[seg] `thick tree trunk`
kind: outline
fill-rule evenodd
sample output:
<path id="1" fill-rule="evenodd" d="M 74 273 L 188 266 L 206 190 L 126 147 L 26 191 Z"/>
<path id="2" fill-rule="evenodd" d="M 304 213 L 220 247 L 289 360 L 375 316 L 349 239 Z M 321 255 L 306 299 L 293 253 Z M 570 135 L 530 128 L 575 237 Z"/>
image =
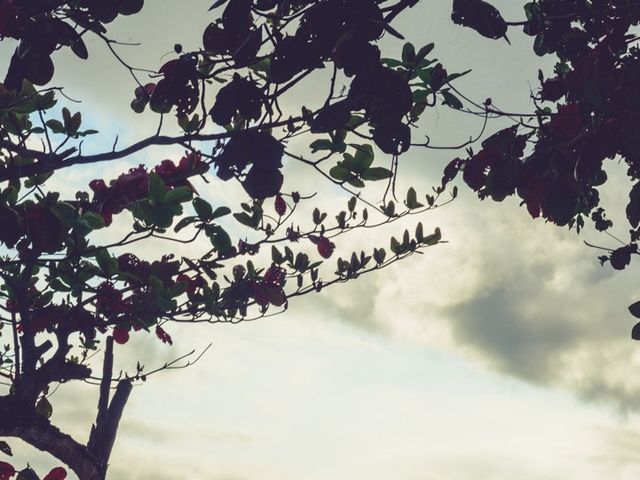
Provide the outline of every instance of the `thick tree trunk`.
<path id="1" fill-rule="evenodd" d="M 45 418 L 37 414 L 32 407 L 25 407 L 25 403 L 12 396 L 0 397 L 0 437 L 14 437 L 19 438 L 38 449 L 54 456 L 75 473 L 80 480 L 105 480 L 108 462 L 116 437 L 117 431 L 122 414 L 132 388 L 132 382 L 127 379 L 119 382 L 114 395 L 109 404 L 104 422 L 99 435 L 92 434 L 92 440 L 89 447 L 78 442 L 68 435 L 62 432 Z"/>
<path id="2" fill-rule="evenodd" d="M 103 480 L 101 463 L 97 457 L 89 451 L 87 447 L 76 441 L 70 436 L 62 432 L 45 418 L 36 414 L 33 410 L 27 411 L 15 398 L 9 397 L 0 398 L 0 437 L 15 437 L 23 440 L 38 449 L 51 454 L 76 473 L 80 480 Z"/>

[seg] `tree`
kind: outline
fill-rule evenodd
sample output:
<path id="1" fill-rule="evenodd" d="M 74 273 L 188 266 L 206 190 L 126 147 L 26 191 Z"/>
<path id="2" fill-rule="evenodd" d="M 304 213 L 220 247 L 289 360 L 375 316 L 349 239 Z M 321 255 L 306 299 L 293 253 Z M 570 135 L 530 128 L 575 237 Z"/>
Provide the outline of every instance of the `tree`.
<path id="1" fill-rule="evenodd" d="M 0 38 L 18 41 L 0 91 L 0 207 L 2 254 L 0 261 L 0 331 L 5 346 L 0 352 L 0 375 L 6 388 L 0 399 L 0 436 L 18 437 L 64 463 L 47 474 L 45 480 L 65 479 L 67 467 L 84 480 L 104 479 L 122 413 L 134 385 L 163 370 L 188 366 L 200 357 L 194 352 L 151 370 L 139 364 L 133 372 L 113 373 L 114 343 L 126 344 L 131 336 L 152 332 L 163 343 L 172 344 L 172 322 L 239 322 L 283 311 L 292 299 L 385 267 L 441 240 L 439 229 L 427 234 L 419 222 L 413 235 L 406 229 L 400 238 L 390 238 L 389 254 L 384 248 L 355 252 L 329 267 L 324 263 L 334 256 L 334 239 L 355 229 L 374 228 L 444 205 L 456 196 L 440 186 L 421 198 L 410 188 L 402 205 L 396 200 L 395 177 L 399 156 L 411 148 L 411 128 L 425 110 L 439 100 L 456 109 L 460 102 L 447 85 L 456 78 L 432 57 L 433 44 L 417 49 L 406 43 L 400 60 L 382 58 L 376 42 L 383 34 L 403 38 L 391 25 L 400 13 L 417 4 L 417 0 L 326 0 L 322 1 L 218 0 L 211 6 L 216 19 L 203 32 L 201 49 L 189 53 L 176 44 L 173 59 L 158 68 L 149 82 L 141 80 L 149 73 L 127 63 L 119 54 L 117 41 L 109 37 L 107 26 L 121 15 L 139 14 L 144 0 L 0 1 Z M 55 51 L 68 48 L 82 60 L 91 55 L 84 41 L 89 35 L 100 38 L 132 78 L 133 111 L 152 110 L 158 117 L 157 133 L 122 148 L 90 154 L 82 152 L 98 132 L 84 126 L 88 122 L 65 101 L 61 87 L 52 85 Z M 48 398 L 55 385 L 76 381 L 94 382 L 100 391 L 96 417 L 86 446 L 61 431 L 49 421 L 53 407 Z M 69 199 L 49 189 L 53 178 L 71 167 L 129 158 L 152 146 L 177 146 L 186 151 L 179 161 L 165 160 L 156 165 L 134 167 L 112 179 L 96 178 Z M 283 158 L 306 164 L 320 177 L 351 195 L 344 209 L 331 216 L 315 207 L 308 218 L 303 208 L 312 198 L 284 190 Z M 327 65 L 332 73 L 325 102 L 313 108 L 284 113 L 283 99 L 297 84 Z M 212 205 L 196 186 L 214 180 L 240 182 L 246 195 L 228 205 Z M 130 250 L 151 241 L 193 244 L 193 255 L 177 258 L 170 253 L 156 259 L 139 258 Z M 1 461 L 0 480 L 40 478 L 29 466 L 17 472 L 12 464 Z M 366 184 L 386 181 L 382 202 L 368 200 L 360 193 Z M 291 151 L 292 138 L 306 139 L 312 154 Z M 374 161 L 381 153 L 392 161 L 390 170 Z M 122 234 L 118 241 L 105 242 L 105 230 Z M 11 455 L 10 445 L 1 441 L 0 450 Z"/>
<path id="2" fill-rule="evenodd" d="M 535 37 L 533 48 L 537 56 L 554 55 L 558 58 L 552 74 L 539 73 L 540 88 L 531 94 L 536 110 L 527 114 L 509 113 L 496 109 L 489 100 L 482 104 L 470 102 L 478 115 L 510 117 L 517 121 L 513 126 L 499 131 L 485 140 L 478 151 L 468 150 L 467 159 L 456 158 L 445 169 L 443 187 L 462 170 L 463 180 L 482 199 L 489 198 L 499 202 L 512 195 L 517 195 L 532 218 L 541 217 L 556 225 L 575 229 L 579 233 L 590 219 L 598 232 L 607 232 L 617 245 L 613 247 L 593 246 L 606 252 L 598 258 L 617 270 L 625 269 L 638 251 L 640 236 L 640 146 L 638 142 L 640 122 L 640 97 L 637 86 L 640 75 L 640 38 L 633 28 L 640 23 L 640 3 L 626 0 L 597 1 L 577 0 L 558 1 L 538 0 L 525 4 L 526 21 L 508 24 L 496 8 L 481 0 L 455 0 L 452 18 L 456 23 L 473 28 L 483 36 L 496 39 L 505 37 L 509 26 L 522 26 L 526 35 Z M 622 240 L 608 232 L 614 226 L 601 202 L 598 188 L 608 182 L 603 162 L 608 159 L 625 163 L 631 184 L 625 213 L 629 224 L 628 240 Z M 635 317 L 640 318 L 640 301 L 628 307 Z M 640 322 L 633 328 L 632 337 L 640 340 Z"/>
<path id="3" fill-rule="evenodd" d="M 333 273 L 325 262 L 334 258 L 335 239 L 353 229 L 373 228 L 444 205 L 456 195 L 445 190 L 457 175 L 483 199 L 498 201 L 517 194 L 530 215 L 580 231 L 588 218 L 599 232 L 612 228 L 597 191 L 607 180 L 604 159 L 623 159 L 633 183 L 625 213 L 630 225 L 629 239 L 599 258 L 617 270 L 628 266 L 640 239 L 639 148 L 638 39 L 633 29 L 640 21 L 640 5 L 634 0 L 534 0 L 525 5 L 522 21 L 508 22 L 493 5 L 482 0 L 453 0 L 452 21 L 497 41 L 508 41 L 518 27 L 534 38 L 534 54 L 558 56 L 553 74 L 539 74 L 540 87 L 532 93 L 535 112 L 515 113 L 498 109 L 492 100 L 474 101 L 457 89 L 454 80 L 467 72 L 451 74 L 433 55 L 433 43 L 417 48 L 406 42 L 399 59 L 383 57 L 376 41 L 384 35 L 403 39 L 393 24 L 397 16 L 420 3 L 416 0 L 217 0 L 211 7 L 214 20 L 203 32 L 201 50 L 187 52 L 177 43 L 171 60 L 150 73 L 126 62 L 106 27 L 121 15 L 143 14 L 143 0 L 86 1 L 82 0 L 0 0 L 0 38 L 18 41 L 0 92 L 0 190 L 2 306 L 0 324 L 7 345 L 0 355 L 0 374 L 8 385 L 0 401 L 0 435 L 19 437 L 58 458 L 82 479 L 104 479 L 119 421 L 133 385 L 159 371 L 186 366 L 197 360 L 195 352 L 156 369 L 137 368 L 120 376 L 113 374 L 113 346 L 148 330 L 170 345 L 172 322 L 238 322 L 279 312 L 294 298 L 384 267 L 441 241 L 440 230 L 426 235 L 421 226 L 390 241 L 389 254 L 383 247 L 337 259 Z M 82 60 L 91 55 L 84 41 L 91 35 L 102 40 L 132 79 L 132 110 L 157 114 L 157 133 L 119 149 L 87 154 L 81 148 L 99 134 L 63 99 L 61 87 L 51 85 L 56 50 L 69 49 Z M 514 124 L 485 138 L 484 131 L 457 149 L 468 148 L 466 157 L 454 159 L 445 167 L 441 185 L 424 197 L 409 189 L 402 205 L 396 200 L 395 181 L 399 157 L 411 148 L 432 148 L 431 144 L 411 142 L 422 113 L 438 104 L 481 117 L 485 127 L 491 118 L 514 119 Z M 51 425 L 50 386 L 71 381 L 97 382 L 100 398 L 88 445 L 83 445 Z M 70 199 L 47 189 L 58 170 L 128 158 L 153 146 L 178 146 L 186 151 L 180 160 L 132 168 L 109 181 L 98 177 Z M 312 200 L 295 191 L 285 191 L 283 159 L 308 166 L 319 177 L 352 196 L 336 215 L 306 207 Z M 321 105 L 285 109 L 287 94 L 328 66 L 327 95 Z M 247 196 L 219 206 L 201 196 L 199 182 L 238 181 Z M 152 241 L 194 244 L 194 254 L 187 257 L 138 258 L 131 250 Z M 10 463 L 0 462 L 0 478 L 38 478 L 29 467 L 17 474 Z M 361 190 L 378 181 L 387 185 L 381 202 L 367 200 Z M 293 139 L 304 139 L 312 153 L 292 150 Z M 104 231 L 120 231 L 120 241 L 104 243 Z M 64 478 L 67 471 L 60 467 L 45 476 L 50 480 Z M 382 167 L 376 157 L 391 158 L 391 168 Z M 640 302 L 630 306 L 631 313 L 640 318 Z M 8 445 L 0 442 L 0 451 L 11 453 Z M 634 327 L 633 338 L 640 338 L 640 326 Z"/>

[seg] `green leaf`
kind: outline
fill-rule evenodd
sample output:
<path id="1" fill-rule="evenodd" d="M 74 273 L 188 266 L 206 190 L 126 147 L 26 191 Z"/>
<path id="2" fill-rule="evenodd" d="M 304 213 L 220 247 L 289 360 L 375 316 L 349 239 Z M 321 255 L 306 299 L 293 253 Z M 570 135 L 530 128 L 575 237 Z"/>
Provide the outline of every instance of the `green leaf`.
<path id="1" fill-rule="evenodd" d="M 365 170 L 361 175 L 361 179 L 368 181 L 374 181 L 386 179 L 391 178 L 393 175 L 391 171 L 385 168 L 381 167 L 373 167 Z"/>
<path id="2" fill-rule="evenodd" d="M 107 249 L 103 248 L 99 248 L 95 254 L 95 258 L 98 265 L 103 272 L 109 276 L 115 273 L 118 268 L 118 264 L 115 258 L 110 255 Z"/>
<path id="3" fill-rule="evenodd" d="M 231 213 L 231 210 L 227 207 L 222 206 L 224 207 L 219 207 L 214 210 L 211 216 L 211 220 L 216 219 L 225 216 Z"/>
<path id="4" fill-rule="evenodd" d="M 312 149 L 312 153 L 314 153 L 321 150 L 332 150 L 333 143 L 331 140 L 325 139 L 318 139 L 313 142 L 308 146 Z"/>
<path id="5" fill-rule="evenodd" d="M 420 49 L 416 55 L 416 61 L 418 62 L 426 58 L 429 53 L 433 50 L 435 46 L 434 43 L 430 43 L 420 48 Z"/>
<path id="6" fill-rule="evenodd" d="M 340 181 L 345 181 L 349 179 L 353 176 L 351 172 L 350 172 L 344 168 L 338 165 L 333 167 L 329 170 L 329 175 L 333 178 Z"/>
<path id="7" fill-rule="evenodd" d="M 441 239 L 441 232 L 439 228 L 436 228 L 433 234 L 429 235 L 423 239 L 421 243 L 423 243 L 426 245 L 431 246 L 437 244 Z"/>
<path id="8" fill-rule="evenodd" d="M 379 265 L 383 263 L 386 257 L 386 252 L 384 248 L 380 248 L 382 249 L 374 249 L 373 257 L 377 264 Z"/>
<path id="9" fill-rule="evenodd" d="M 170 203 L 178 204 L 186 202 L 192 199 L 193 191 L 191 187 L 185 186 L 179 186 L 167 192 L 164 197 L 164 203 Z"/>
<path id="10" fill-rule="evenodd" d="M 418 77 L 422 80 L 423 84 L 428 86 L 430 83 L 433 70 L 433 67 L 429 68 L 428 68 L 418 71 Z"/>
<path id="11" fill-rule="evenodd" d="M 198 221 L 198 217 L 192 216 L 182 218 L 174 227 L 174 232 L 177 233 L 183 229 L 187 226 L 197 221 Z"/>
<path id="12" fill-rule="evenodd" d="M 51 206 L 51 211 L 67 226 L 72 226 L 78 215 L 75 208 L 71 205 L 64 202 L 60 202 L 56 204 Z"/>
<path id="13" fill-rule="evenodd" d="M 441 91 L 440 93 L 442 94 L 443 98 L 443 103 L 448 106 L 455 109 L 462 109 L 463 105 L 461 101 L 454 95 L 447 91 Z"/>
<path id="14" fill-rule="evenodd" d="M 424 206 L 423 204 L 418 202 L 417 199 L 417 195 L 415 190 L 412 186 L 408 191 L 405 203 L 408 209 L 414 209 L 419 208 Z"/>
<path id="15" fill-rule="evenodd" d="M 398 67 L 403 65 L 403 62 L 395 59 L 387 58 L 383 58 L 380 62 L 390 68 L 393 68 Z"/>
<path id="16" fill-rule="evenodd" d="M 354 168 L 350 170 L 355 173 L 360 173 L 369 168 L 372 163 L 374 159 L 374 155 L 372 146 L 368 144 L 360 145 L 354 144 L 350 145 L 356 149 L 355 157 L 354 155 L 352 162 Z"/>
<path id="17" fill-rule="evenodd" d="M 411 64 L 415 61 L 416 57 L 415 47 L 410 43 L 408 42 L 404 44 L 402 52 L 402 60 L 404 64 Z"/>
<path id="18" fill-rule="evenodd" d="M 58 134 L 60 133 L 64 133 L 65 131 L 64 125 L 59 120 L 51 119 L 46 122 L 46 126 L 54 133 Z"/>
<path id="19" fill-rule="evenodd" d="M 271 253 L 272 257 L 272 261 L 278 265 L 284 262 L 284 258 L 280 251 L 279 251 L 275 245 L 272 245 Z"/>
<path id="20" fill-rule="evenodd" d="M 69 111 L 65 106 L 62 110 L 64 129 L 68 136 L 72 136 L 76 134 L 81 124 L 81 114 L 79 111 L 72 116 Z"/>
<path id="21" fill-rule="evenodd" d="M 396 238 L 392 237 L 390 241 L 390 249 L 394 254 L 399 255 L 401 252 L 400 244 Z"/>
<path id="22" fill-rule="evenodd" d="M 365 187 L 365 183 L 360 179 L 356 177 L 353 177 L 346 181 L 349 183 L 349 184 L 357 188 L 363 188 Z"/>
<path id="23" fill-rule="evenodd" d="M 164 180 L 157 174 L 153 172 L 149 173 L 148 185 L 148 194 L 149 198 L 153 203 L 157 205 L 162 204 L 164 199 L 165 195 L 166 186 Z"/>
<path id="24" fill-rule="evenodd" d="M 389 217 L 393 217 L 395 214 L 395 204 L 393 201 L 389 201 L 387 205 L 385 207 L 383 204 L 382 209 L 383 213 Z"/>
<path id="25" fill-rule="evenodd" d="M 242 212 L 238 213 L 234 213 L 233 216 L 238 222 L 242 224 L 251 228 L 255 228 L 258 226 L 257 225 L 253 216 L 251 216 L 245 212 Z"/>
<path id="26" fill-rule="evenodd" d="M 50 170 L 50 172 L 41 173 L 28 178 L 25 182 L 25 188 L 31 188 L 37 185 L 41 185 L 52 176 L 54 172 Z"/>
<path id="27" fill-rule="evenodd" d="M 85 221 L 92 230 L 99 229 L 105 226 L 105 223 L 103 217 L 93 212 L 84 212 L 80 218 Z"/>
<path id="28" fill-rule="evenodd" d="M 18 473 L 15 480 L 40 480 L 40 479 L 33 469 L 32 470 L 29 466 Z"/>
<path id="29" fill-rule="evenodd" d="M 447 77 L 446 82 L 447 83 L 451 82 L 456 79 L 466 75 L 472 71 L 471 69 L 470 69 L 460 73 L 455 73 L 451 74 Z"/>
<path id="30" fill-rule="evenodd" d="M 217 225 L 210 225 L 206 227 L 206 232 L 209 238 L 212 245 L 217 252 L 222 254 L 226 252 L 232 248 L 231 240 L 227 232 L 221 227 Z"/>
<path id="31" fill-rule="evenodd" d="M 58 102 L 55 98 L 55 91 L 49 91 L 44 94 L 36 96 L 36 107 L 40 110 L 44 111 L 49 109 L 53 107 Z"/>
<path id="32" fill-rule="evenodd" d="M 192 202 L 194 208 L 198 216 L 202 221 L 206 222 L 212 219 L 211 218 L 213 213 L 213 209 L 210 203 L 200 197 L 195 197 Z"/>

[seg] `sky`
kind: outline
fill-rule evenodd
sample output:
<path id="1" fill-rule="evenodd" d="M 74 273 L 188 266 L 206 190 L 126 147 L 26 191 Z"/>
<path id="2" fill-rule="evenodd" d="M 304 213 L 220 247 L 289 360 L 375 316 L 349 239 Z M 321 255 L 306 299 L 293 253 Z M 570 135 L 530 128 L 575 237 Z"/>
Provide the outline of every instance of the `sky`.
<path id="1" fill-rule="evenodd" d="M 613 241 L 587 229 L 581 235 L 530 219 L 512 198 L 500 204 L 481 202 L 463 187 L 453 204 L 405 223 L 408 227 L 421 220 L 427 231 L 440 226 L 447 242 L 380 272 L 292 303 L 287 313 L 247 324 L 172 327 L 173 347 L 142 336 L 117 349 L 119 368 L 131 368 L 140 357 L 150 367 L 213 344 L 196 366 L 158 374 L 134 390 L 124 416 L 110 466 L 111 478 L 174 480 L 317 480 L 331 478 L 357 480 L 464 480 L 477 478 L 543 480 L 566 477 L 586 480 L 639 478 L 640 382 L 633 376 L 640 363 L 640 349 L 629 339 L 633 320 L 625 308 L 636 299 L 634 268 L 613 274 L 582 241 L 613 247 Z M 423 2 L 398 18 L 398 29 L 418 46 L 435 41 L 435 53 L 450 71 L 474 70 L 458 82 L 459 88 L 476 101 L 491 97 L 496 105 L 511 111 L 530 111 L 529 89 L 535 88 L 538 68 L 549 68 L 550 61 L 531 52 L 532 39 L 517 31 L 509 32 L 510 44 L 488 40 L 449 21 L 451 1 Z M 66 95 L 83 102 L 69 108 L 82 110 L 87 127 L 101 130 L 101 135 L 86 141 L 86 151 L 109 148 L 117 134 L 121 146 L 155 130 L 153 117 L 136 115 L 127 108 L 135 85 L 99 42 L 90 42 L 90 61 L 82 62 L 63 52 L 57 53 L 55 84 L 64 85 Z M 197 49 L 202 28 L 220 12 L 207 12 L 211 0 L 149 0 L 141 14 L 114 22 L 109 34 L 122 42 L 141 42 L 140 47 L 121 47 L 119 51 L 136 66 L 157 68 L 177 41 Z M 95 412 L 96 390 L 86 385 L 64 385 L 53 395 L 54 422 L 81 439 L 86 437 Z M 439 106 L 428 111 L 414 138 L 427 134 L 434 145 L 455 145 L 481 129 L 477 120 Z M 401 157 L 399 191 L 413 185 L 421 192 L 438 183 L 442 168 L 455 153 L 419 149 Z M 111 178 L 131 165 L 180 157 L 178 149 L 153 149 L 124 162 L 66 171 L 52 179 L 52 187 L 70 193 L 95 177 Z M 285 164 L 288 186 L 310 193 L 318 189 L 317 203 L 330 212 L 348 200 L 328 187 L 319 188 L 316 176 L 292 162 Z M 621 166 L 612 163 L 608 170 L 611 180 L 602 191 L 604 203 L 622 215 L 626 184 Z M 401 234 L 405 224 L 379 232 L 351 235 L 338 243 L 338 253 L 387 243 L 389 234 Z M 197 187 L 214 202 L 235 201 L 242 193 L 235 185 L 214 182 Z M 322 75 L 289 95 L 291 108 L 324 100 L 309 93 L 323 88 Z M 43 469 L 58 463 L 14 442 L 17 457 Z M 495 0 L 507 20 L 521 20 L 522 0 Z M 380 44 L 385 56 L 398 56 L 403 42 L 385 38 Z M 624 232 L 624 218 L 613 215 L 614 231 Z M 146 255 L 161 254 L 160 246 L 150 245 Z M 487 133 L 497 131 L 503 124 L 491 123 Z M 0 58 L 8 58 L 10 50 L 4 44 Z"/>

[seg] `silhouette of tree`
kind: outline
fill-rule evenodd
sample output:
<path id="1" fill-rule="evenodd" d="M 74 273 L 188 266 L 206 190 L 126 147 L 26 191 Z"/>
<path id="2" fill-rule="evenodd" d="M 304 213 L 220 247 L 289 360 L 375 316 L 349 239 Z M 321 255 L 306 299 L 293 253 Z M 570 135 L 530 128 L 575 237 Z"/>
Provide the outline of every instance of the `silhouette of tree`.
<path id="1" fill-rule="evenodd" d="M 84 480 L 104 480 L 118 425 L 132 387 L 159 371 L 191 365 L 203 352 L 193 352 L 150 370 L 138 364 L 135 370 L 113 375 L 114 343 L 126 344 L 131 336 L 151 332 L 170 345 L 173 323 L 235 323 L 283 312 L 292 299 L 385 267 L 441 240 L 440 230 L 425 235 L 422 225 L 390 240 L 389 251 L 377 247 L 335 259 L 334 251 L 341 235 L 357 229 L 372 229 L 442 206 L 454 199 L 457 189 L 445 190 L 457 174 L 481 197 L 499 201 L 517 194 L 530 215 L 580 231 L 588 218 L 600 232 L 612 227 L 596 190 L 608 180 L 602 166 L 605 158 L 626 162 L 632 183 L 626 213 L 630 226 L 629 239 L 599 258 L 618 270 L 627 267 L 640 241 L 640 115 L 638 26 L 640 4 L 633 0 L 535 0 L 525 5 L 523 21 L 507 22 L 496 8 L 483 0 L 453 0 L 452 21 L 488 38 L 506 42 L 517 28 L 534 37 L 534 54 L 558 56 L 553 74 L 539 74 L 540 87 L 532 95 L 536 111 L 525 113 L 501 111 L 490 99 L 479 103 L 460 92 L 453 82 L 465 73 L 451 73 L 433 57 L 433 43 L 417 48 L 406 42 L 400 58 L 383 58 L 376 42 L 385 35 L 403 39 L 394 26 L 396 17 L 420 0 L 218 0 L 211 6 L 212 20 L 202 34 L 202 49 L 188 52 L 176 44 L 174 58 L 150 73 L 126 62 L 106 28 L 120 16 L 140 13 L 144 0 L 0 0 L 0 37 L 19 41 L 0 91 L 0 237 L 1 247 L 0 332 L 8 345 L 0 351 L 0 374 L 7 389 L 0 398 L 0 435 L 19 438 L 52 455 Z M 158 116 L 157 132 L 123 148 L 88 154 L 81 149 L 99 132 L 86 128 L 82 113 L 56 107 L 62 88 L 50 85 L 55 70 L 52 53 L 67 48 L 83 60 L 90 55 L 84 41 L 90 36 L 101 39 L 133 81 L 131 108 L 138 113 L 149 110 Z M 457 149 L 468 148 L 465 158 L 455 158 L 445 167 L 441 184 L 428 196 L 409 189 L 402 204 L 396 200 L 395 178 L 400 154 L 431 144 L 411 142 L 420 115 L 438 103 L 482 118 L 484 127 L 493 118 L 512 118 L 514 124 L 484 139 L 484 131 Z M 50 392 L 55 385 L 75 381 L 96 383 L 100 397 L 88 444 L 82 444 L 51 424 Z M 70 199 L 48 189 L 58 170 L 131 158 L 153 146 L 180 146 L 185 152 L 181 159 L 134 167 L 110 180 L 96 178 Z M 312 196 L 284 190 L 283 158 L 306 166 L 320 178 L 351 195 L 344 209 L 329 215 L 316 206 L 309 217 L 300 206 L 312 203 Z M 327 94 L 318 106 L 286 109 L 288 94 L 321 69 L 328 69 Z M 199 179 L 210 181 L 239 181 L 247 197 L 214 205 L 193 186 Z M 190 244 L 189 256 L 141 259 L 131 251 L 153 242 Z M 18 473 L 10 463 L 1 461 L 0 480 L 39 478 L 29 466 Z M 367 200 L 362 191 L 373 182 L 387 182 L 382 202 Z M 61 466 L 48 473 L 45 480 L 64 479 L 67 471 Z M 107 229 L 121 233 L 119 242 L 101 242 Z M 293 140 L 306 142 L 311 153 L 293 150 Z M 176 136 L 165 132 L 170 122 L 181 130 Z M 631 313 L 640 318 L 640 302 L 630 306 Z M 10 456 L 10 445 L 0 441 L 0 450 Z M 389 159 L 388 168 L 375 158 Z"/>
<path id="2" fill-rule="evenodd" d="M 403 203 L 397 202 L 394 182 L 399 155 L 411 149 L 411 127 L 438 98 L 457 109 L 459 101 L 446 85 L 456 77 L 430 57 L 433 44 L 417 50 L 407 43 L 399 60 L 382 58 L 376 43 L 383 35 L 402 36 L 391 25 L 400 13 L 416 4 L 418 0 L 219 0 L 211 7 L 213 20 L 202 34 L 202 48 L 188 53 L 176 44 L 174 58 L 150 73 L 128 64 L 118 52 L 119 43 L 109 36 L 108 25 L 122 15 L 139 14 L 144 0 L 0 0 L 0 38 L 18 40 L 0 91 L 0 278 L 0 334 L 6 347 L 0 351 L 0 375 L 6 388 L 0 398 L 0 436 L 17 437 L 64 463 L 47 474 L 45 480 L 63 480 L 69 467 L 82 480 L 104 479 L 122 413 L 133 386 L 159 371 L 189 366 L 204 352 L 194 352 L 151 370 L 139 364 L 133 371 L 113 373 L 114 343 L 126 344 L 130 337 L 150 332 L 169 345 L 173 323 L 237 323 L 285 311 L 291 299 L 378 270 L 441 241 L 440 230 L 425 234 L 422 225 L 391 239 L 389 249 L 368 247 L 336 260 L 334 250 L 338 237 L 356 229 L 373 229 L 446 204 L 456 196 L 439 187 L 426 197 L 409 188 Z M 92 154 L 84 153 L 98 132 L 84 126 L 90 122 L 61 98 L 61 87 L 50 85 L 55 69 L 52 54 L 68 48 L 82 60 L 91 55 L 84 42 L 87 37 L 99 37 L 135 83 L 130 101 L 134 112 L 153 111 L 159 120 L 156 133 L 123 147 Z M 86 446 L 51 424 L 51 393 L 58 384 L 73 382 L 95 383 L 100 392 L 96 415 Z M 181 159 L 134 167 L 112 179 L 96 178 L 69 199 L 49 188 L 65 169 L 131 158 L 152 146 L 180 146 L 185 152 Z M 299 206 L 311 202 L 312 195 L 283 191 L 285 158 L 305 165 L 319 177 L 351 195 L 343 209 L 330 215 L 316 206 L 308 216 Z M 316 107 L 286 111 L 283 102 L 292 88 L 323 67 L 332 71 L 324 101 Z M 194 183 L 238 181 L 247 195 L 219 205 L 197 192 Z M 40 478 L 29 466 L 17 472 L 11 463 L 0 461 L 0 480 Z M 383 201 L 370 201 L 361 193 L 366 184 L 387 182 Z M 151 242 L 167 244 L 161 258 L 140 258 L 133 254 Z M 176 256 L 169 245 L 177 243 L 190 245 L 188 256 Z M 306 141 L 312 154 L 292 150 L 293 139 Z M 119 241 L 104 242 L 106 229 L 121 234 Z M 166 133 L 169 122 L 181 131 L 177 136 Z M 0 450 L 11 456 L 9 444 L 0 441 Z M 390 169 L 375 157 L 389 158 Z"/>
<path id="3" fill-rule="evenodd" d="M 483 199 L 501 200 L 516 194 L 532 217 L 542 217 L 555 224 L 581 230 L 589 219 L 597 231 L 607 232 L 613 225 L 600 201 L 598 188 L 607 182 L 607 175 L 603 168 L 606 159 L 625 163 L 631 184 L 625 213 L 629 224 L 628 239 L 623 240 L 608 234 L 617 242 L 615 247 L 598 247 L 607 253 L 599 257 L 602 264 L 609 263 L 614 269 L 621 270 L 629 266 L 633 254 L 637 256 L 640 230 L 640 92 L 637 87 L 640 76 L 640 39 L 635 28 L 640 21 L 640 3 L 626 0 L 562 0 L 536 0 L 525 5 L 526 21 L 508 24 L 496 8 L 481 0 L 454 0 L 453 20 L 489 38 L 505 38 L 508 27 L 522 26 L 525 34 L 535 37 L 534 50 L 538 56 L 555 55 L 557 60 L 552 74 L 539 73 L 540 86 L 531 96 L 536 108 L 534 112 L 523 114 L 500 111 L 488 101 L 483 104 L 472 103 L 475 113 L 484 116 L 512 117 L 515 123 L 484 140 L 479 150 L 468 149 L 468 158 L 456 158 L 446 167 L 443 186 L 461 170 L 465 183 Z M 640 319 L 640 301 L 628 307 L 632 314 Z M 632 337 L 640 340 L 640 323 L 633 328 Z"/>

